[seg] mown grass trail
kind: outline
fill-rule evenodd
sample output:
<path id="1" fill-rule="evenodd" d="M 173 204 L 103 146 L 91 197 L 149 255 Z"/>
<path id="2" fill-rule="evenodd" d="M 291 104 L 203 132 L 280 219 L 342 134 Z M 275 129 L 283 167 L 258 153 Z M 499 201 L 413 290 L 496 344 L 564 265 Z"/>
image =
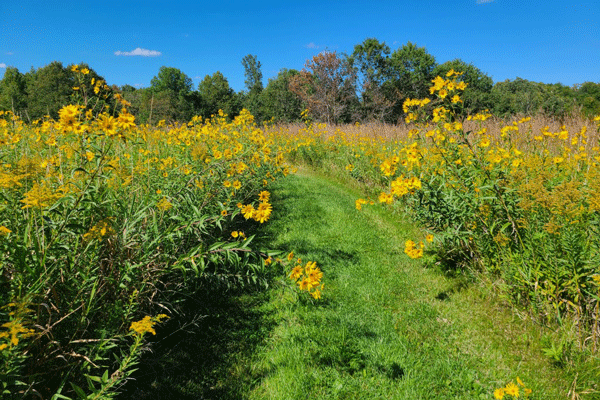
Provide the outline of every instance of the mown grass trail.
<path id="1" fill-rule="evenodd" d="M 533 391 L 535 398 L 564 398 L 569 383 L 555 377 L 560 375 L 540 354 L 534 329 L 522 329 L 523 323 L 508 312 L 480 299 L 481 292 L 453 278 L 446 278 L 438 271 L 424 268 L 419 261 L 410 260 L 403 252 L 404 241 L 418 234 L 413 226 L 378 206 L 357 211 L 353 204 L 360 194 L 345 185 L 303 169 L 299 174 L 284 180 L 272 195 L 277 217 L 268 227 L 274 246 L 286 250 L 293 250 L 304 259 L 317 261 L 325 275 L 325 299 L 319 303 L 291 301 L 286 291 L 273 291 L 273 299 L 267 305 L 276 316 L 278 323 L 253 360 L 253 371 L 261 379 L 249 394 L 249 398 L 294 399 L 318 398 L 387 399 L 454 399 L 493 398 L 493 391 L 519 376 Z"/>
<path id="2" fill-rule="evenodd" d="M 314 302 L 303 296 L 297 297 L 290 287 L 277 282 L 261 297 L 244 295 L 236 298 L 236 307 L 231 307 L 231 300 L 221 310 L 225 315 L 221 323 L 201 329 L 219 336 L 204 342 L 192 334 L 180 341 L 178 353 L 171 352 L 166 363 L 181 373 L 169 377 L 169 367 L 163 366 L 152 385 L 164 395 L 175 392 L 182 398 L 317 399 L 493 399 L 493 390 L 519 377 L 533 390 L 532 399 L 564 399 L 570 385 L 567 372 L 551 365 L 549 361 L 541 356 L 539 331 L 485 297 L 484 290 L 452 278 L 407 257 L 403 252 L 404 241 L 419 234 L 413 226 L 379 206 L 364 207 L 363 211 L 354 210 L 354 202 L 361 194 L 347 185 L 306 170 L 302 170 L 272 187 L 273 219 L 263 229 L 265 245 L 287 252 L 292 250 L 304 260 L 315 260 L 324 273 L 325 290 L 322 301 Z M 140 398 L 154 398 L 152 386 Z M 227 317 L 228 310 L 236 310 L 236 318 Z M 181 368 L 180 360 L 191 366 Z"/>

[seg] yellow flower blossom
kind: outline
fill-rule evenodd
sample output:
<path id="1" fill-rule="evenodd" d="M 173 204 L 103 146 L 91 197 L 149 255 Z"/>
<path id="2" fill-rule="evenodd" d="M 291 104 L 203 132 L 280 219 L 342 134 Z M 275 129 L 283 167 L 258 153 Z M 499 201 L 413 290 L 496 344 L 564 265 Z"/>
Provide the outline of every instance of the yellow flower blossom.
<path id="1" fill-rule="evenodd" d="M 520 397 L 519 396 L 519 387 L 515 384 L 513 382 L 509 382 L 504 389 L 504 391 L 506 395 L 510 395 L 516 398 Z"/>
<path id="2" fill-rule="evenodd" d="M 110 236 L 114 234 L 114 230 L 111 225 L 111 218 L 107 218 L 99 221 L 86 233 L 82 236 L 85 241 L 96 239 L 100 240 L 106 236 Z"/>
<path id="3" fill-rule="evenodd" d="M 269 218 L 271 214 L 272 210 L 272 206 L 269 203 L 263 202 L 259 204 L 258 208 L 254 211 L 253 218 L 256 221 L 262 223 L 266 222 Z"/>
<path id="4" fill-rule="evenodd" d="M 300 265 L 296 265 L 292 270 L 290 274 L 290 279 L 295 281 L 299 279 L 303 274 L 303 267 Z"/>
<path id="5" fill-rule="evenodd" d="M 268 202 L 270 197 L 270 192 L 266 191 L 261 191 L 259 194 L 259 201 L 264 202 Z"/>
<path id="6" fill-rule="evenodd" d="M 155 317 L 145 316 L 142 320 L 133 322 L 130 327 L 130 331 L 133 331 L 136 335 L 142 336 L 146 333 L 152 333 L 154 336 L 156 333 L 154 326 L 156 323 L 160 323 L 164 319 L 169 317 L 165 314 L 161 314 Z"/>
<path id="7" fill-rule="evenodd" d="M 504 388 L 499 388 L 494 391 L 494 398 L 500 400 L 502 400 L 504 397 L 505 393 Z"/>
<path id="8" fill-rule="evenodd" d="M 162 211 L 166 211 L 172 208 L 173 206 L 171 202 L 165 197 L 163 197 L 156 205 L 157 208 Z"/>
<path id="9" fill-rule="evenodd" d="M 243 206 L 242 210 L 242 214 L 245 219 L 249 219 L 253 217 L 255 210 L 252 204 L 248 204 L 248 205 Z"/>

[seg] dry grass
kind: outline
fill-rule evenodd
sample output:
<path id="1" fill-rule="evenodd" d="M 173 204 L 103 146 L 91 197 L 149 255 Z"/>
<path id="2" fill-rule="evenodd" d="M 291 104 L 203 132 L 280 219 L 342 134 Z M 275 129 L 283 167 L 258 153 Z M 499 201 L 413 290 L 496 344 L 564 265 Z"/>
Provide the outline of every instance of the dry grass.
<path id="1" fill-rule="evenodd" d="M 540 136 L 544 129 L 555 133 L 561 131 L 563 126 L 570 133 L 569 140 L 585 128 L 587 140 L 585 146 L 585 151 L 591 154 L 593 148 L 599 146 L 599 134 L 596 122 L 584 117 L 572 117 L 560 120 L 546 116 L 539 115 L 526 122 L 519 124 L 519 133 L 515 144 L 522 150 L 528 150 L 535 141 L 534 136 Z M 340 131 L 351 137 L 361 137 L 376 138 L 393 141 L 397 140 L 404 141 L 409 140 L 409 131 L 417 127 L 413 124 L 402 124 L 396 125 L 378 122 L 333 125 L 319 124 L 315 130 L 321 132 L 324 137 L 337 136 Z M 515 116 L 505 119 L 493 117 L 483 122 L 480 126 L 487 129 L 487 134 L 499 141 L 502 128 L 522 120 L 524 116 Z M 282 129 L 292 135 L 297 134 L 300 130 L 305 128 L 304 124 L 297 123 L 279 126 Z M 479 121 L 472 121 L 464 120 L 463 125 L 465 131 L 478 131 L 480 127 Z M 556 152 L 562 152 L 562 143 L 556 142 Z M 551 145 L 548 149 L 553 150 Z"/>

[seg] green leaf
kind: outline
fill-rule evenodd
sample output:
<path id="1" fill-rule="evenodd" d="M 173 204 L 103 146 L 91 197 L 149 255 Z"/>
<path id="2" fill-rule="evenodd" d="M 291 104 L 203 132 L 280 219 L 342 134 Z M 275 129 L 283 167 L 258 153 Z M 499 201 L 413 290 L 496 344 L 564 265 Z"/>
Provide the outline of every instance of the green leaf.
<path id="1" fill-rule="evenodd" d="M 82 388 L 71 382 L 69 382 L 72 388 L 79 397 L 81 399 L 87 399 L 87 395 L 85 393 Z M 61 397 L 59 398 L 69 399 L 68 397 L 60 395 Z"/>

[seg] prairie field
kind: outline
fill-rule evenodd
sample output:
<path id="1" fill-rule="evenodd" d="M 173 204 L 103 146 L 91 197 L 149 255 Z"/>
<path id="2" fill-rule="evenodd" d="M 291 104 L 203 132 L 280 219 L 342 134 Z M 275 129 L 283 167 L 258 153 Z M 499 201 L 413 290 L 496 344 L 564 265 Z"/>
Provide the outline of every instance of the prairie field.
<path id="1" fill-rule="evenodd" d="M 99 399 L 117 397 L 119 392 L 153 397 L 150 389 L 127 386 L 149 362 L 144 351 L 163 326 L 179 333 L 178 322 L 190 317 L 189 302 L 208 294 L 205 304 L 222 299 L 261 299 L 261 312 L 271 316 L 272 329 L 248 324 L 260 336 L 253 341 L 256 354 L 234 353 L 231 368 L 221 372 L 221 398 L 307 398 L 299 381 L 315 389 L 307 397 L 347 398 L 516 398 L 521 395 L 533 398 L 592 398 L 598 395 L 600 327 L 600 117 L 557 120 L 541 117 L 500 120 L 485 112 L 457 119 L 462 89 L 452 72 L 433 81 L 436 100 L 405 100 L 405 125 L 374 124 L 331 125 L 315 122 L 304 112 L 304 125 L 258 125 L 247 110 L 232 119 L 222 113 L 205 120 L 196 116 L 186 124 L 137 125 L 123 98 L 116 97 L 110 110 L 92 111 L 83 105 L 64 105 L 57 121 L 46 118 L 28 124 L 10 112 L 0 114 L 0 379 L 5 398 Z M 483 327 L 497 313 L 507 332 L 489 340 L 498 358 L 486 365 L 486 343 L 475 338 L 484 334 L 467 321 L 472 313 Z M 462 288 L 473 297 L 462 299 L 472 310 L 437 304 L 448 297 L 460 299 Z M 500 357 L 517 357 L 505 340 L 520 344 L 530 359 L 510 362 Z M 232 392 L 222 388 L 233 383 L 231 376 L 249 384 Z M 290 387 L 290 381 L 309 365 L 317 368 Z M 191 324 L 209 338 L 201 319 Z M 469 350 L 448 353 L 457 342 Z M 329 186 L 328 198 L 315 182 Z M 524 383 L 516 374 L 518 368 L 527 375 Z M 428 343 L 428 335 L 440 339 L 438 344 Z M 235 325 L 221 337 L 232 336 Z M 407 304 L 393 303 L 395 295 Z M 420 295 L 428 298 L 411 305 Z"/>

